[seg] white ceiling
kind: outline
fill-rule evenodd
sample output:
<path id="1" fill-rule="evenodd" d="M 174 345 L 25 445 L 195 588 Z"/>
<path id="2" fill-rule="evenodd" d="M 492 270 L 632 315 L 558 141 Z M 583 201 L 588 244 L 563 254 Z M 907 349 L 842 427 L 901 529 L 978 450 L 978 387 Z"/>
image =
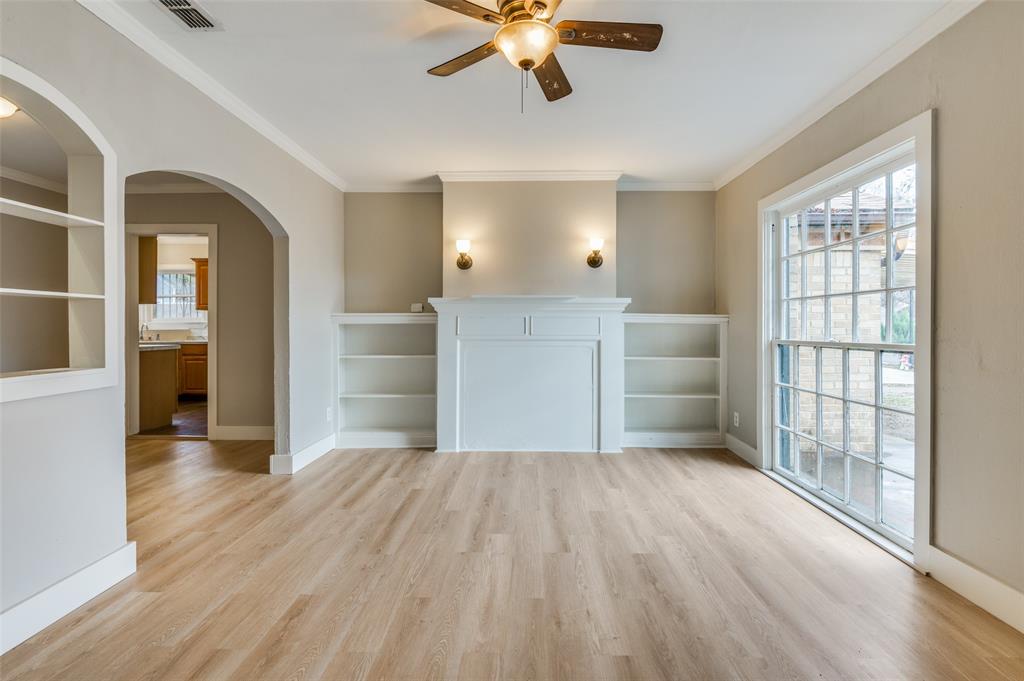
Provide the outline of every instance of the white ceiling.
<path id="1" fill-rule="evenodd" d="M 448 79 L 429 76 L 426 70 L 491 39 L 489 26 L 420 0 L 202 0 L 198 2 L 224 29 L 199 34 L 184 30 L 152 0 L 118 0 L 125 10 L 343 179 L 351 191 L 433 181 L 436 171 L 577 170 L 622 170 L 631 181 L 666 183 L 710 183 L 785 129 L 943 7 L 947 0 L 865 2 L 564 0 L 557 19 L 659 22 L 666 28 L 660 49 L 649 54 L 561 45 L 557 54 L 575 90 L 561 102 L 547 103 L 534 82 L 527 93 L 526 115 L 520 115 L 519 74 L 499 54 Z"/>

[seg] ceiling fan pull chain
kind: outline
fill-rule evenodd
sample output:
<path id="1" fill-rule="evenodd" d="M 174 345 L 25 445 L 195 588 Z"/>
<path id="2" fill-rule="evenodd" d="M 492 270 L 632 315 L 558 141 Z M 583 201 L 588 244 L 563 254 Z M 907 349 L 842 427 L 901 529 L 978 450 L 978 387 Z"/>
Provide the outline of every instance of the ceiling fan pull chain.
<path id="1" fill-rule="evenodd" d="M 525 81 L 526 83 L 525 74 L 525 70 L 521 70 L 521 115 L 525 113 Z"/>

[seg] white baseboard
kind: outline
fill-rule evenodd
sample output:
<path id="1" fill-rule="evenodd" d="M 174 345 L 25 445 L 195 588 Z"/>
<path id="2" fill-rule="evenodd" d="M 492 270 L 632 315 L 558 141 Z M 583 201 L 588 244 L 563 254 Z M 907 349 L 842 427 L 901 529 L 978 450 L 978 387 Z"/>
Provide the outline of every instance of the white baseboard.
<path id="1" fill-rule="evenodd" d="M 1024 594 L 935 547 L 930 545 L 926 562 L 926 568 L 931 577 L 958 593 L 996 617 L 1019 631 L 1024 632 Z"/>
<path id="2" fill-rule="evenodd" d="M 208 440 L 275 440 L 274 426 L 223 426 L 219 425 L 215 426 L 211 424 L 209 427 L 208 436 Z"/>
<path id="3" fill-rule="evenodd" d="M 270 456 L 270 472 L 275 475 L 282 474 L 287 475 L 295 473 L 335 448 L 336 442 L 336 435 L 332 434 L 294 454 L 276 455 Z"/>
<path id="4" fill-rule="evenodd" d="M 720 435 L 717 431 L 704 433 L 680 431 L 626 431 L 622 438 L 622 446 L 630 448 L 695 448 L 718 447 L 722 446 L 722 440 Z"/>
<path id="5" fill-rule="evenodd" d="M 436 433 L 432 430 L 398 429 L 369 429 L 365 430 L 352 430 L 339 432 L 337 439 L 336 448 L 341 449 L 407 448 L 434 448 L 436 444 Z"/>
<path id="6" fill-rule="evenodd" d="M 731 434 L 726 433 L 725 442 L 726 448 L 742 458 L 756 468 L 763 468 L 763 460 L 757 449 L 749 445 Z"/>
<path id="7" fill-rule="evenodd" d="M 130 542 L 110 554 L 12 607 L 0 615 L 0 654 L 5 653 L 137 571 L 136 570 L 136 542 Z"/>

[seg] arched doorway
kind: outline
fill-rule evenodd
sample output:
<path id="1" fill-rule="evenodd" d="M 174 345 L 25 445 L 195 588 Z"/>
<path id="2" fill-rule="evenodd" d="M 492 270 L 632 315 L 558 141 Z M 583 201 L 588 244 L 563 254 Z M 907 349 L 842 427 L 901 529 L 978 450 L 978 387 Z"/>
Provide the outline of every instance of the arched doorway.
<path id="1" fill-rule="evenodd" d="M 287 443 L 287 237 L 279 222 L 254 199 L 231 184 L 200 173 L 164 170 L 133 174 L 125 181 L 126 269 L 126 393 L 128 434 L 152 432 L 140 427 L 147 396 L 145 375 L 140 374 L 140 356 L 152 367 L 154 355 L 139 354 L 162 345 L 178 345 L 178 375 L 175 387 L 179 399 L 174 426 L 156 431 L 171 435 L 198 423 L 196 402 L 206 409 L 207 436 L 213 440 L 274 439 L 277 452 Z M 139 243 L 155 242 L 163 258 L 144 249 L 146 263 L 140 263 Z M 138 278 L 140 271 L 157 280 L 147 287 L 145 301 L 138 298 L 145 282 Z M 200 306 L 197 293 L 206 293 Z"/>

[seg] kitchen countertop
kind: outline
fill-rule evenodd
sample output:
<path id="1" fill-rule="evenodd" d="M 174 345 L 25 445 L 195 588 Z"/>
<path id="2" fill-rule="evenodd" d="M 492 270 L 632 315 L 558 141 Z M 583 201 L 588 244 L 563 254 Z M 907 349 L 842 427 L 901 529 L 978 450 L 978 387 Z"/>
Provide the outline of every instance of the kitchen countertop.
<path id="1" fill-rule="evenodd" d="M 166 344 L 181 345 L 197 345 L 201 344 L 205 345 L 208 344 L 208 340 L 204 339 L 190 339 L 186 340 L 151 340 L 139 341 L 140 348 L 149 345 L 162 345 Z"/>
<path id="2" fill-rule="evenodd" d="M 174 343 L 168 342 L 147 342 L 139 345 L 139 351 L 141 352 L 167 350 L 177 350 L 181 347 L 179 343 L 175 342 Z"/>

